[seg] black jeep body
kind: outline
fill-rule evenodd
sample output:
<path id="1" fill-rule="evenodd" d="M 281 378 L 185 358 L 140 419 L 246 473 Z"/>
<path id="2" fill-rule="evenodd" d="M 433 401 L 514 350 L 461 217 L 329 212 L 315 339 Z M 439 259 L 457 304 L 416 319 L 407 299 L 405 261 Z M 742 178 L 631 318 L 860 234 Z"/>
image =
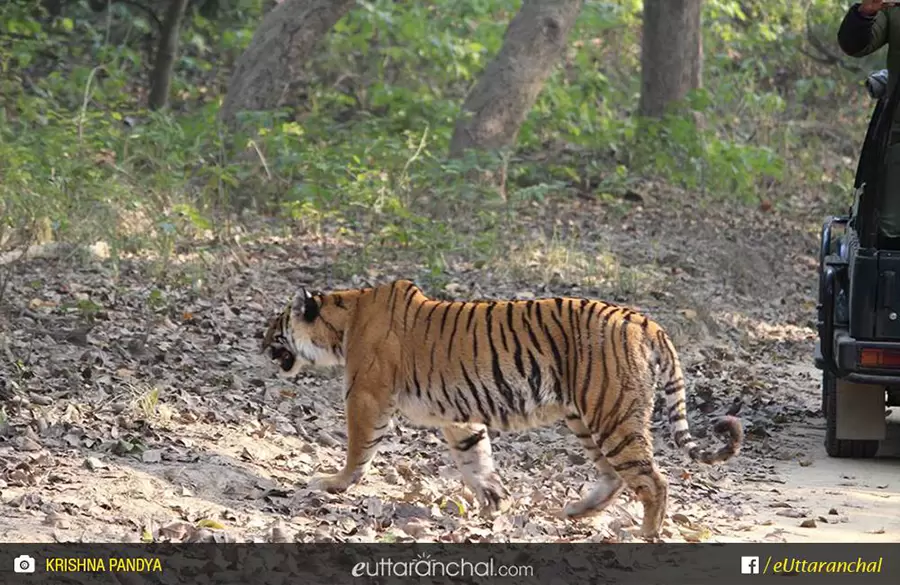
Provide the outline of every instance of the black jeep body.
<path id="1" fill-rule="evenodd" d="M 877 95 L 872 89 L 873 78 L 886 72 L 871 75 L 866 85 L 877 101 L 867 132 L 858 163 L 853 194 L 854 203 L 847 216 L 827 218 L 822 227 L 819 258 L 818 339 L 815 350 L 815 366 L 823 371 L 822 408 L 826 421 L 826 452 L 833 457 L 874 457 L 886 432 L 886 407 L 900 404 L 900 242 L 884 236 L 878 225 L 884 197 L 900 197 L 900 184 L 890 184 L 886 170 L 889 156 L 899 145 L 891 145 L 893 118 L 900 100 L 900 84 L 887 95 Z"/>

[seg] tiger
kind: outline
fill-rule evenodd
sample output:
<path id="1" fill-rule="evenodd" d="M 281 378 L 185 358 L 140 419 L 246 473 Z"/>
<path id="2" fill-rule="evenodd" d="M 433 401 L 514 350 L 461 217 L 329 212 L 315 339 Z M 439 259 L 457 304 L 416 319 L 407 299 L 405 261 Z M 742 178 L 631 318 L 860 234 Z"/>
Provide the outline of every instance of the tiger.
<path id="1" fill-rule="evenodd" d="M 651 423 L 656 388 L 661 387 L 666 398 L 665 408 L 675 443 L 693 461 L 709 465 L 727 461 L 740 452 L 744 432 L 738 418 L 724 415 L 712 428 L 725 439 L 717 450 L 701 449 L 691 435 L 687 419 L 685 381 L 673 341 L 658 323 L 630 308 L 596 300 L 562 297 L 521 300 L 433 300 L 409 279 L 369 287 L 321 292 L 300 287 L 286 307 L 270 320 L 263 335 L 262 350 L 286 378 L 293 378 L 306 366 L 342 366 L 347 440 L 344 468 L 335 474 L 314 476 L 306 486 L 310 491 L 343 492 L 364 478 L 396 414 L 402 415 L 414 425 L 441 429 L 453 461 L 485 511 L 495 513 L 509 506 L 509 492 L 494 465 L 489 429 L 502 432 L 519 431 L 565 421 L 601 477 L 582 499 L 566 503 L 561 516 L 579 519 L 601 513 L 628 486 L 644 509 L 642 523 L 634 532 L 649 540 L 658 539 L 666 516 L 668 485 L 654 459 Z"/>

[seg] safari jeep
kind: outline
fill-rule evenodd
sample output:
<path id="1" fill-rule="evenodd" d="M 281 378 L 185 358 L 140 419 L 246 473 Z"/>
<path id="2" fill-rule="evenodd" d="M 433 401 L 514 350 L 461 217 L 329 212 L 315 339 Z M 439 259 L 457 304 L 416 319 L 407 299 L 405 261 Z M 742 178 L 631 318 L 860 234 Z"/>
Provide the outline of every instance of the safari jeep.
<path id="1" fill-rule="evenodd" d="M 870 94 L 877 101 L 868 128 L 857 166 L 852 205 L 847 216 L 827 218 L 821 231 L 818 274 L 819 280 L 817 312 L 818 338 L 815 349 L 815 364 L 822 372 L 822 409 L 826 422 L 825 448 L 830 457 L 868 458 L 875 456 L 887 430 L 886 407 L 900 404 L 900 238 L 884 229 L 894 220 L 900 219 L 894 211 L 900 204 L 900 143 L 891 146 L 891 131 L 894 114 L 900 101 L 900 92 L 895 88 L 888 95 L 885 70 L 871 74 L 865 82 Z"/>

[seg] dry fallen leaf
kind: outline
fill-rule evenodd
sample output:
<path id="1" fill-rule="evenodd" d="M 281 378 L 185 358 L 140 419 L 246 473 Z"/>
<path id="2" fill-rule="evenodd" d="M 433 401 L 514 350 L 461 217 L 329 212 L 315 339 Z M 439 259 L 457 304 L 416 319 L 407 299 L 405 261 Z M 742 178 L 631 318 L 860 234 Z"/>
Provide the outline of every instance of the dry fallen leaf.
<path id="1" fill-rule="evenodd" d="M 690 320 L 694 320 L 696 319 L 698 315 L 696 311 L 692 309 L 684 309 L 679 311 L 684 317 Z"/>
<path id="2" fill-rule="evenodd" d="M 203 528 L 207 528 L 219 530 L 224 530 L 225 528 L 222 524 L 214 520 L 206 519 L 201 519 L 196 523 L 197 527 Z"/>
<path id="3" fill-rule="evenodd" d="M 676 513 L 671 516 L 672 521 L 683 526 L 691 527 L 691 520 L 685 515 L 680 513 Z"/>
<path id="4" fill-rule="evenodd" d="M 275 543 L 286 543 L 293 542 L 287 531 L 281 524 L 277 524 L 272 527 L 270 535 L 270 542 Z"/>
<path id="5" fill-rule="evenodd" d="M 95 471 L 101 469 L 108 468 L 107 464 L 103 462 L 99 459 L 95 457 L 87 457 L 84 462 L 84 466 L 91 471 Z"/>
<path id="6" fill-rule="evenodd" d="M 155 463 L 161 462 L 162 450 L 158 449 L 148 449 L 141 454 L 142 462 L 150 464 Z"/>
<path id="7" fill-rule="evenodd" d="M 157 536 L 155 540 L 165 542 L 182 542 L 195 536 L 198 530 L 189 523 L 178 521 L 159 528 L 157 531 Z"/>
<path id="8" fill-rule="evenodd" d="M 702 542 L 707 540 L 712 536 L 712 532 L 706 526 L 698 526 L 700 527 L 692 528 L 678 527 L 679 532 L 684 539 L 688 542 Z"/>

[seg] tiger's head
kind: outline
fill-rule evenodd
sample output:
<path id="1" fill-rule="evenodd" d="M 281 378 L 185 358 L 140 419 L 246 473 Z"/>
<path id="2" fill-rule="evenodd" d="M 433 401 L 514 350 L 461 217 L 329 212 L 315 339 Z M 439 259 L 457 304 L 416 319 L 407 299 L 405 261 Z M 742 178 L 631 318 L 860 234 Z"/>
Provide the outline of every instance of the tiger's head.
<path id="1" fill-rule="evenodd" d="M 307 366 L 335 366 L 344 364 L 343 338 L 349 313 L 348 304 L 339 293 L 325 294 L 300 288 L 288 306 L 271 319 L 263 336 L 262 351 L 278 366 L 283 377 L 293 377 Z"/>

